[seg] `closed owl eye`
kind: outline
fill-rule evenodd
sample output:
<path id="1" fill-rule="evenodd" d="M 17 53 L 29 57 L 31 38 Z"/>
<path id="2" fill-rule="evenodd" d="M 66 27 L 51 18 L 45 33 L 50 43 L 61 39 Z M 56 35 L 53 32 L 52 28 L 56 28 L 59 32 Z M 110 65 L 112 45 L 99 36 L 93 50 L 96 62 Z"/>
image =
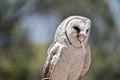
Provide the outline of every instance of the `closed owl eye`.
<path id="1" fill-rule="evenodd" d="M 78 34 L 80 31 L 80 29 L 76 26 L 72 27 L 77 31 Z"/>

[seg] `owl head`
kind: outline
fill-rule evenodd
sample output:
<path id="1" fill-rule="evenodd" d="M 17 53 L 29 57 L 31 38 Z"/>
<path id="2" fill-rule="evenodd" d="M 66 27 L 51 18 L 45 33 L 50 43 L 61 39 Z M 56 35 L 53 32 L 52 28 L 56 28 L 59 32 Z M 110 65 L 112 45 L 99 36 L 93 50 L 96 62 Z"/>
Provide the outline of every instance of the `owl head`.
<path id="1" fill-rule="evenodd" d="M 77 47 L 81 47 L 82 44 L 86 44 L 90 33 L 91 23 L 90 19 L 89 19 L 85 17 L 77 16 L 75 16 L 69 20 L 66 24 L 65 28 L 65 32 L 67 39 L 72 46 Z"/>
<path id="2" fill-rule="evenodd" d="M 71 16 L 69 17 L 62 22 L 58 28 L 56 32 L 56 33 L 60 33 L 57 35 L 56 34 L 56 38 L 58 38 L 58 40 L 62 40 L 59 38 L 63 38 L 62 35 L 64 35 L 65 33 L 64 39 L 66 39 L 70 45 L 74 46 L 75 47 L 81 47 L 81 46 L 86 44 L 90 33 L 91 23 L 90 19 L 86 18 L 87 17 L 77 16 Z M 60 34 L 61 36 L 59 36 Z"/>

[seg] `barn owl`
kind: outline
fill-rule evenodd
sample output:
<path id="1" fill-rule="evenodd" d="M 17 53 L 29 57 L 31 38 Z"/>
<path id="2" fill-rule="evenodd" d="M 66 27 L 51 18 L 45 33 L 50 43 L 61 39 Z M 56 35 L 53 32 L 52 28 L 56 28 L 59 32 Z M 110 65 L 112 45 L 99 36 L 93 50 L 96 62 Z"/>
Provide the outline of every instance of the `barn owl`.
<path id="1" fill-rule="evenodd" d="M 43 76 L 42 80 L 80 80 L 82 76 L 84 76 L 87 71 L 88 71 L 91 61 L 91 57 L 90 48 L 88 44 L 87 45 L 88 38 L 90 33 L 91 23 L 90 19 L 86 18 L 87 17 L 77 16 L 70 16 L 61 23 L 58 27 L 56 31 L 53 43 L 49 48 L 47 54 L 48 55 L 46 61 L 44 65 L 43 72 Z"/>

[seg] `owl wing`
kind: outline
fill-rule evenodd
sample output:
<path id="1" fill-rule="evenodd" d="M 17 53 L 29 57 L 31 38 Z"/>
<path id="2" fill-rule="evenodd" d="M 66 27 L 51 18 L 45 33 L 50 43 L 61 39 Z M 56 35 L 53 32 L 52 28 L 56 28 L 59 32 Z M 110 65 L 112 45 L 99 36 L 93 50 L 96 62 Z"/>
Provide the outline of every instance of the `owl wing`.
<path id="1" fill-rule="evenodd" d="M 57 63 L 59 59 L 61 52 L 62 47 L 63 48 L 61 44 L 57 42 L 53 44 L 49 47 L 47 54 L 48 54 L 46 61 L 44 65 L 43 72 L 43 78 L 49 78 L 51 72 L 54 67 Z"/>
<path id="2" fill-rule="evenodd" d="M 85 49 L 86 51 L 85 50 L 86 53 L 84 62 L 84 66 L 82 71 L 81 76 L 84 76 L 85 74 L 88 70 L 90 66 L 91 62 L 91 53 L 89 45 L 87 44 Z"/>

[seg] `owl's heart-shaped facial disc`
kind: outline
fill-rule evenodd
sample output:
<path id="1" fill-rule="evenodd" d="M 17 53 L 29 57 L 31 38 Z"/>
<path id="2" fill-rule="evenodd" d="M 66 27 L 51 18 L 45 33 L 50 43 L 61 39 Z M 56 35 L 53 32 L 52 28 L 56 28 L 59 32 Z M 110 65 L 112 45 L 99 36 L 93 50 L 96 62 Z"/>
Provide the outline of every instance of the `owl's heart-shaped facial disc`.
<path id="1" fill-rule="evenodd" d="M 86 44 L 89 36 L 90 30 L 89 32 L 91 25 L 91 23 L 89 19 L 84 17 L 80 17 L 82 18 L 73 18 L 70 20 L 69 21 L 66 26 L 66 31 L 67 35 L 66 35 L 68 39 L 69 42 L 75 47 L 81 47 L 81 43 Z"/>

